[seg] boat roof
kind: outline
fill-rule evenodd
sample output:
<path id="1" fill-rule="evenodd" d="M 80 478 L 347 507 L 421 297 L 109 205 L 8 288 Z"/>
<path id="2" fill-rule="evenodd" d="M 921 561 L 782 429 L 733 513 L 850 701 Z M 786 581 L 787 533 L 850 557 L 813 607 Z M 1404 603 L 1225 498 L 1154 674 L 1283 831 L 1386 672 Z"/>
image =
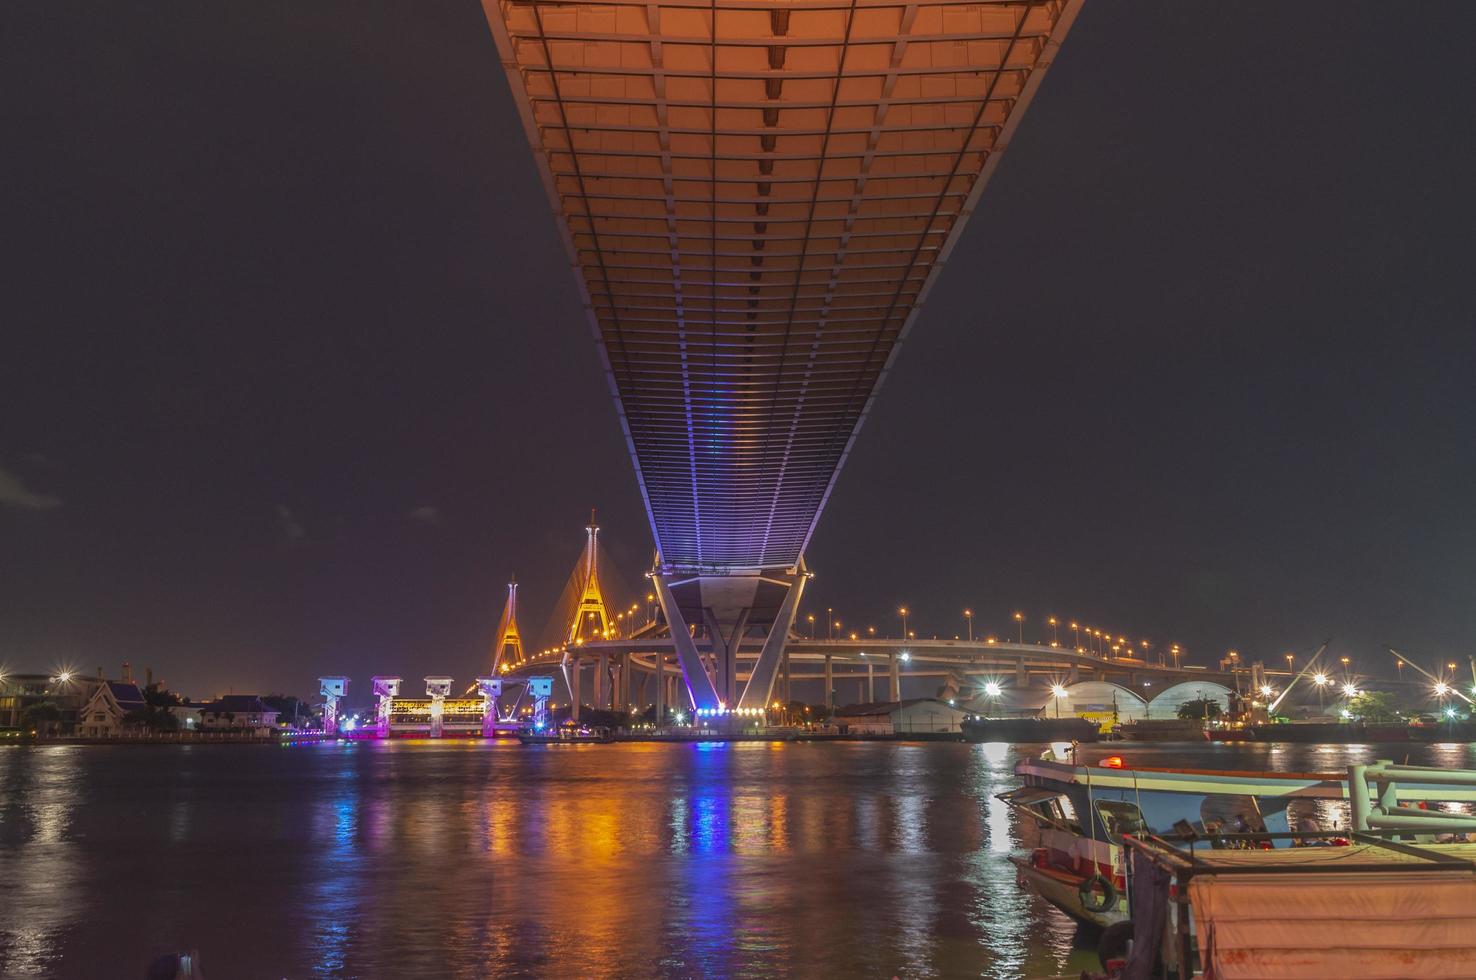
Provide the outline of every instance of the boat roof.
<path id="1" fill-rule="evenodd" d="M 1039 784 L 1076 785 L 1102 789 L 1122 789 L 1137 792 L 1161 792 L 1215 794 L 1244 794 L 1261 797 L 1283 797 L 1345 799 L 1347 795 L 1347 773 L 1287 772 L 1198 769 L 1183 768 L 1079 766 L 1040 759 L 1020 761 L 1016 767 L 1016 774 Z M 1476 786 L 1423 784 L 1413 780 L 1401 779 L 1397 785 L 1398 799 L 1403 800 L 1435 799 L 1454 802 L 1476 802 Z"/>

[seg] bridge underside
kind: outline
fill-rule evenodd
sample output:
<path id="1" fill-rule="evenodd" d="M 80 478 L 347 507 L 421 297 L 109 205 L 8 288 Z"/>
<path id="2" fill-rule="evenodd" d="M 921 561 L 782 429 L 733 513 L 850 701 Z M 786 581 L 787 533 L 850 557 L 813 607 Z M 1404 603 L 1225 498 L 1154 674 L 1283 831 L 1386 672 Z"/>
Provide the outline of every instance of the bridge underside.
<path id="1" fill-rule="evenodd" d="M 876 390 L 1079 8 L 1081 0 L 554 0 L 484 0 L 484 8 L 560 226 L 617 404 L 659 551 L 659 576 L 675 583 L 701 575 L 704 593 L 721 574 L 799 582 L 805 548 Z M 783 602 L 769 611 L 762 602 L 741 612 L 743 625 L 766 629 L 784 644 Z M 698 702 L 735 695 L 727 679 L 687 676 Z M 705 615 L 712 604 L 678 598 L 662 607 L 674 623 Z M 737 613 L 719 623 L 729 633 L 741 625 Z"/>

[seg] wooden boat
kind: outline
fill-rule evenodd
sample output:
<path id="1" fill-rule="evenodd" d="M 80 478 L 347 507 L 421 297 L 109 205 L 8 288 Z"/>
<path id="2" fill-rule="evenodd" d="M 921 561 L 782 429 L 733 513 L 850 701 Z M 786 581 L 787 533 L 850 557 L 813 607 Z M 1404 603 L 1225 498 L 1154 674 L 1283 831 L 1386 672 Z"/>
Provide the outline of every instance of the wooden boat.
<path id="1" fill-rule="evenodd" d="M 997 796 L 1032 822 L 1040 831 L 1040 845 L 1027 855 L 1010 857 L 1020 881 L 1073 918 L 1099 926 L 1110 926 L 1127 918 L 1123 840 L 1126 835 L 1196 835 L 1229 850 L 1247 847 L 1247 835 L 1262 835 L 1255 847 L 1286 848 L 1296 841 L 1288 822 L 1288 807 L 1293 800 L 1349 800 L 1349 776 L 1337 773 L 1287 773 L 1129 767 L 1121 757 L 1113 756 L 1089 767 L 1059 760 L 1073 750 L 1058 744 L 1039 759 L 1022 760 L 1015 768 L 1024 785 Z M 1476 784 L 1455 784 L 1436 770 L 1412 770 L 1414 775 L 1399 784 L 1399 800 L 1476 803 Z"/>

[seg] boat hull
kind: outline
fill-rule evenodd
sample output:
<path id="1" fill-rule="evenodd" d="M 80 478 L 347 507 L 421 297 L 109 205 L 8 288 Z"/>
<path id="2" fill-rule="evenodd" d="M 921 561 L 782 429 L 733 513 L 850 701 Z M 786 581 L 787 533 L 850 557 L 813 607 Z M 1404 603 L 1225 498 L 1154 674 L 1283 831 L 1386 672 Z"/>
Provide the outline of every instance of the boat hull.
<path id="1" fill-rule="evenodd" d="M 1101 927 L 1128 920 L 1127 896 L 1119 894 L 1109 908 L 1102 912 L 1094 912 L 1085 908 L 1081 901 L 1080 889 L 1083 879 L 1059 869 L 1037 867 L 1028 857 L 1012 856 L 1008 859 L 1016 866 L 1018 881 L 1035 892 L 1048 902 L 1075 920 Z"/>

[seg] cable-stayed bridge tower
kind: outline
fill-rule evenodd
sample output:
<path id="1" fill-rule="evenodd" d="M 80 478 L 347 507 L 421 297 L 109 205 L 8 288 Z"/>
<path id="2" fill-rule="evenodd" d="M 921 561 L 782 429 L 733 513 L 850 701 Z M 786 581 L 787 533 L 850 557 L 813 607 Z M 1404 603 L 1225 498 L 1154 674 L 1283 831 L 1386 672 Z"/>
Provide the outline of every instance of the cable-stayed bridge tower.
<path id="1" fill-rule="evenodd" d="M 598 551 L 598 534 L 600 529 L 595 519 L 595 511 L 591 510 L 590 523 L 586 526 L 587 538 L 577 571 L 579 586 L 579 595 L 565 641 L 565 645 L 574 645 L 590 639 L 599 639 L 608 636 L 613 622 L 608 610 L 600 585 Z"/>
<path id="2" fill-rule="evenodd" d="M 521 665 L 526 658 L 517 621 L 517 584 L 515 578 L 507 585 L 507 596 L 497 629 L 497 638 L 492 655 L 491 676 L 496 677 L 499 671 L 503 672 Z"/>
<path id="3" fill-rule="evenodd" d="M 1079 10 L 1082 0 L 484 0 L 484 7 L 600 347 L 659 553 L 651 574 L 693 708 L 760 707 L 768 701 L 807 575 L 803 556 L 851 445 L 895 356 Z M 747 683 L 739 684 L 735 653 L 745 636 L 764 641 Z M 705 631 L 714 656 L 705 663 L 693 633 Z"/>

